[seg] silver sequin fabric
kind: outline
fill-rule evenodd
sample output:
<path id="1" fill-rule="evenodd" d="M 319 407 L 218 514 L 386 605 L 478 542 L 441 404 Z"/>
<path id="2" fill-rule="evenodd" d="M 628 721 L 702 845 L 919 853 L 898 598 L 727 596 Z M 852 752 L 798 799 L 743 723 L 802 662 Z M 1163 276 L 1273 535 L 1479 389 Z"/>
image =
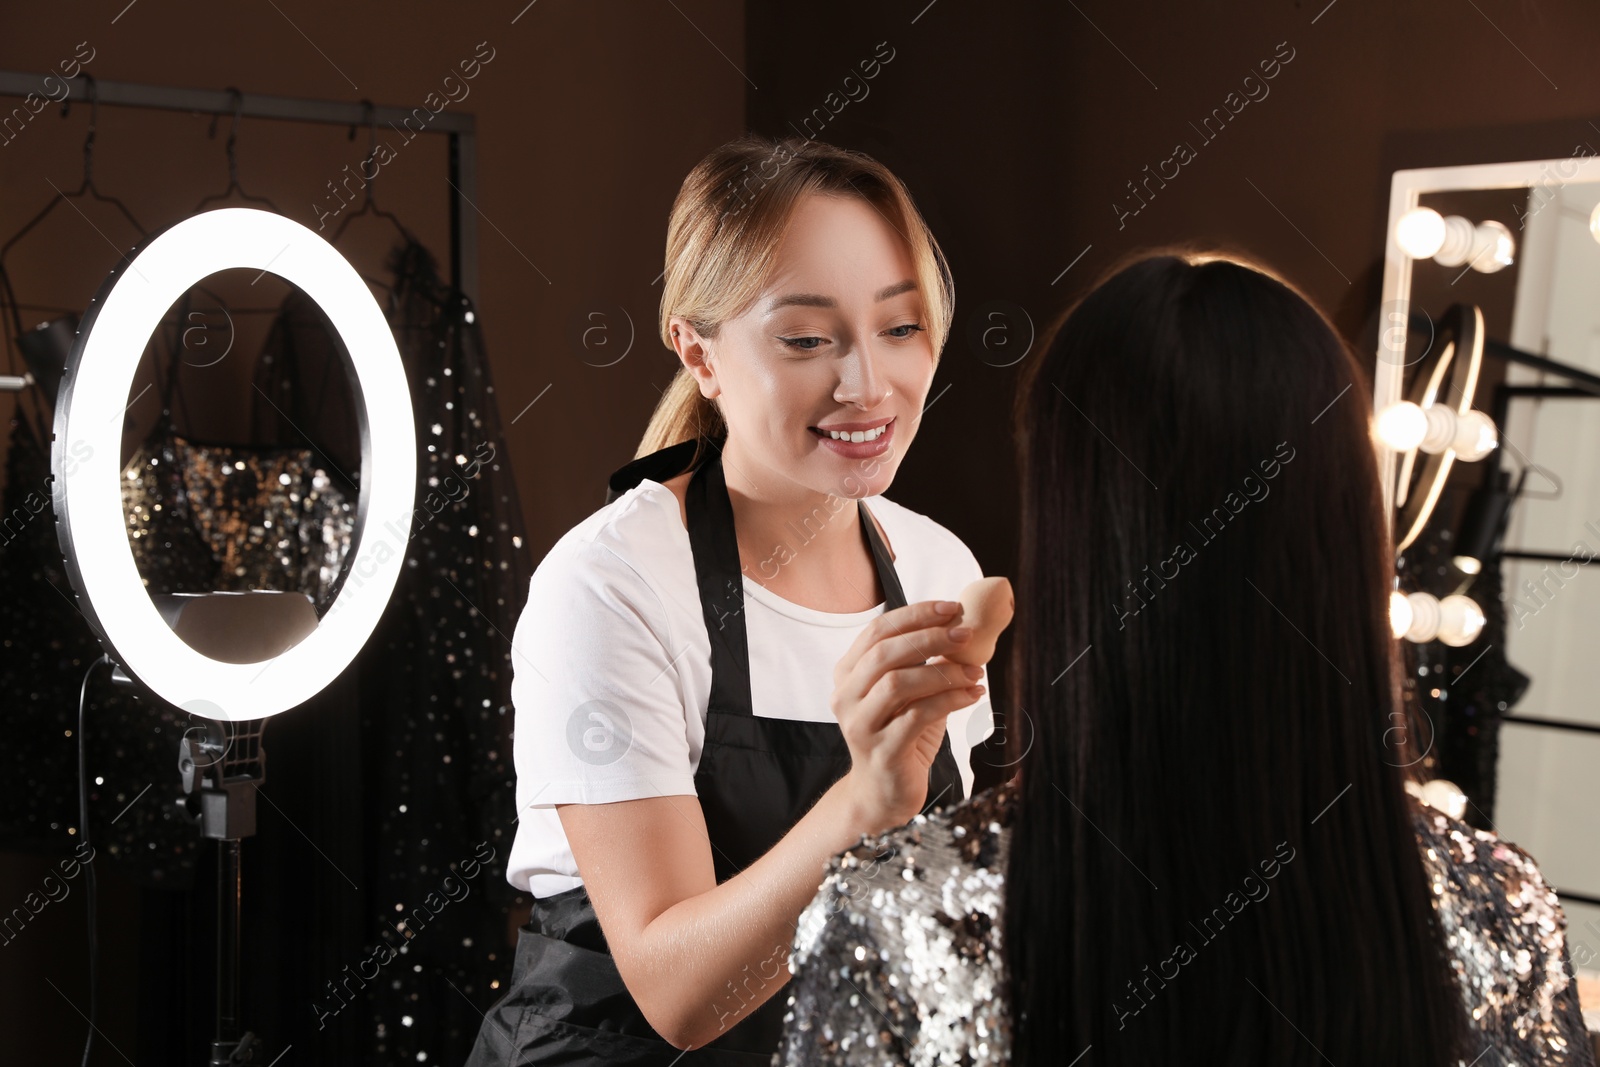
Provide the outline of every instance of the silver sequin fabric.
<path id="1" fill-rule="evenodd" d="M 136 452 L 123 469 L 122 494 L 130 541 L 146 584 L 155 592 L 270 589 L 305 592 L 319 610 L 327 608 L 352 543 L 356 518 L 355 501 L 334 483 L 313 452 L 304 449 L 195 444 L 174 433 L 163 443 L 151 442 Z M 175 545 L 174 537 L 193 539 L 191 544 Z"/>
<path id="2" fill-rule="evenodd" d="M 903 828 L 867 838 L 832 860 L 816 897 L 801 914 L 790 960 L 789 1012 L 774 1065 L 989 1065 L 1009 1061 L 1010 1040 L 1000 952 L 1004 882 L 1016 788 L 1014 779 L 950 807 L 918 816 Z"/>
<path id="3" fill-rule="evenodd" d="M 772 1062 L 779 1065 L 888 1065 L 985 1067 L 1009 1062 L 1010 1041 L 1001 952 L 1004 875 L 1018 793 L 1015 778 L 951 807 L 919 816 L 902 828 L 867 838 L 832 860 L 818 894 L 800 916 L 793 951 L 784 1038 Z M 1593 1047 L 1583 1025 L 1565 948 L 1565 919 L 1556 897 L 1529 856 L 1519 848 L 1417 802 L 1414 821 L 1424 865 L 1466 1006 L 1486 1045 L 1499 1051 L 1498 1064 L 1595 1065 Z"/>
<path id="4" fill-rule="evenodd" d="M 1594 1047 L 1584 1027 L 1566 950 L 1566 921 L 1555 892 L 1545 881 L 1531 856 L 1514 844 L 1418 803 L 1415 821 L 1431 892 L 1467 1007 L 1486 1045 L 1500 1052 L 1500 1062 L 1520 1064 L 1595 1064 Z"/>

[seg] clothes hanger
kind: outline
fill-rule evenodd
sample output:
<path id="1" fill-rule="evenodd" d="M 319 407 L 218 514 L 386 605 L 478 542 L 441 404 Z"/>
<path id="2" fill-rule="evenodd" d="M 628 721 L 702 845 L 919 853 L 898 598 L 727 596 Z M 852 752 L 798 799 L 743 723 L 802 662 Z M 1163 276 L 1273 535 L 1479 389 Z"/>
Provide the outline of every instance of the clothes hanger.
<path id="1" fill-rule="evenodd" d="M 228 87 L 226 91 L 234 97 L 234 112 L 225 150 L 227 158 L 230 180 L 229 184 L 222 192 L 205 197 L 191 210 L 190 215 L 200 212 L 208 203 L 225 200 L 232 194 L 237 193 L 242 200 L 260 204 L 280 215 L 285 214 L 270 199 L 246 193 L 239 184 L 236 152 L 237 134 L 243 106 L 243 93 L 235 87 Z M 208 139 L 215 139 L 218 115 L 214 115 L 208 134 Z"/>
<path id="2" fill-rule="evenodd" d="M 58 316 L 78 315 L 76 310 L 37 305 L 24 305 L 17 301 L 5 265 L 5 259 L 11 248 L 36 227 L 62 202 L 85 196 L 113 205 L 141 236 L 149 232 L 119 199 L 103 194 L 95 184 L 93 175 L 94 147 L 98 122 L 98 89 L 93 76 L 85 72 L 83 76 L 91 110 L 84 148 L 84 178 L 79 188 L 70 192 L 60 192 L 0 249 L 0 279 L 3 279 L 12 322 L 8 323 L 7 352 L 8 368 L 16 361 L 9 342 L 22 333 L 20 313 L 24 309 L 51 313 Z M 201 201 L 201 207 L 209 200 L 222 198 L 237 190 L 243 198 L 261 202 L 282 214 L 270 201 L 246 194 L 238 186 L 235 150 L 236 128 L 231 132 L 227 147 L 232 181 L 223 194 Z M 208 297 L 228 315 L 278 313 L 278 307 L 230 309 L 218 295 L 205 286 L 197 285 L 195 289 Z M 235 89 L 230 89 L 236 96 L 235 125 L 242 110 L 242 93 Z M 175 317 L 180 330 L 185 323 L 183 317 L 170 314 L 162 319 L 163 324 L 173 323 Z M 67 117 L 71 101 L 69 96 L 63 103 L 62 116 Z M 211 131 L 214 137 L 216 123 L 214 118 Z"/>
<path id="3" fill-rule="evenodd" d="M 82 197 L 107 203 L 115 207 L 141 237 L 149 232 L 120 200 L 103 194 L 93 181 L 93 157 L 98 118 L 98 90 L 93 76 L 85 72 L 81 74 L 90 103 L 90 116 L 83 149 L 84 173 L 80 187 L 69 192 L 59 190 L 51 200 L 0 248 L 0 279 L 4 280 L 5 299 L 9 307 L 11 321 L 5 325 L 7 332 L 7 367 L 14 367 L 13 340 L 22 334 L 20 313 L 22 306 L 17 300 L 5 263 L 10 250 L 44 220 L 59 204 Z M 66 118 L 70 112 L 71 94 L 62 101 L 61 117 Z M 125 252 L 121 259 L 128 260 Z"/>
<path id="4" fill-rule="evenodd" d="M 236 150 L 238 130 L 243 109 L 243 92 L 237 88 L 229 86 L 226 91 L 233 96 L 234 108 L 230 130 L 225 146 L 230 182 L 222 192 L 203 197 L 190 211 L 190 215 L 198 214 L 210 203 L 227 200 L 233 194 L 243 201 L 259 204 L 279 215 L 286 215 L 270 198 L 246 193 L 239 182 Z M 280 314 L 282 305 L 266 307 L 229 308 L 225 301 L 206 286 L 196 284 L 193 290 L 208 296 L 229 316 L 236 314 Z M 207 135 L 209 139 L 215 139 L 220 114 L 214 115 Z"/>
<path id="5" fill-rule="evenodd" d="M 71 192 L 60 192 L 36 215 L 0 248 L 0 270 L 4 269 L 5 259 L 11 248 L 31 231 L 61 203 L 83 197 L 101 201 L 114 206 L 142 237 L 149 232 L 119 199 L 104 195 L 94 184 L 92 171 L 98 112 L 98 94 L 93 76 L 85 72 L 80 75 L 84 80 L 90 103 L 90 118 L 84 146 L 84 177 L 79 187 Z M 71 101 L 70 96 L 63 101 L 61 115 L 67 117 Z"/>
<path id="6" fill-rule="evenodd" d="M 338 226 L 330 243 L 337 245 L 351 221 L 364 215 L 390 220 L 408 243 L 419 243 L 394 213 L 377 208 L 373 194 L 376 172 L 374 177 L 366 181 L 364 202 L 360 208 L 345 217 Z M 362 162 L 370 166 L 376 154 L 375 107 L 372 101 L 363 98 L 361 102 L 364 108 L 369 129 L 369 153 Z M 350 139 L 354 139 L 355 129 L 353 125 L 350 130 Z"/>
<path id="7" fill-rule="evenodd" d="M 376 175 L 374 170 L 374 178 L 367 181 L 365 188 L 365 197 L 362 207 L 344 216 L 330 239 L 330 244 L 337 246 L 349 223 L 356 217 L 369 214 L 391 220 L 404 240 L 410 243 L 420 243 L 393 213 L 378 209 L 373 198 L 373 186 Z M 372 101 L 365 98 L 361 100 L 369 129 L 369 153 L 362 161 L 369 165 L 376 155 L 375 106 Z M 363 280 L 386 295 L 387 301 L 385 316 L 389 316 L 397 296 L 391 284 L 358 272 Z M 354 140 L 357 127 L 352 125 L 347 139 Z"/>

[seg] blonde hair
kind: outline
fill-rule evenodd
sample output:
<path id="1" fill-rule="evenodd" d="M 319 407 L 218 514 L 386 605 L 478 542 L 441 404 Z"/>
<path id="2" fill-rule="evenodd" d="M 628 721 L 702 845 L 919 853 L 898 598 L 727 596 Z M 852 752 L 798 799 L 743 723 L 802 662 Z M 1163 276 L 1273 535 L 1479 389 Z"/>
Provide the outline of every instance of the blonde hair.
<path id="1" fill-rule="evenodd" d="M 663 344 L 673 351 L 669 320 L 675 315 L 689 320 L 703 337 L 714 338 L 721 324 L 745 311 L 764 288 L 778 248 L 797 203 L 809 193 L 859 197 L 875 207 L 908 244 L 916 284 L 924 304 L 927 332 L 937 361 L 948 334 L 954 306 L 953 284 L 945 258 L 904 185 L 885 166 L 865 154 L 814 141 L 746 136 L 720 146 L 696 165 L 683 182 L 669 217 L 659 329 Z M 691 371 L 681 364 L 653 413 L 634 458 L 692 439 L 700 442 L 693 463 L 699 464 L 705 444 L 726 441 L 727 427 L 715 402 L 703 396 Z"/>

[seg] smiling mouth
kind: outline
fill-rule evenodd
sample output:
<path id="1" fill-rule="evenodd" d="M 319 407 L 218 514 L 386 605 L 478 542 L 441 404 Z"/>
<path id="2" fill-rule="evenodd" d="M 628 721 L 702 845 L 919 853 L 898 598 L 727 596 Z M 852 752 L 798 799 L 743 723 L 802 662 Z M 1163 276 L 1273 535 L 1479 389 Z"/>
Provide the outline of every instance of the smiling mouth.
<path id="1" fill-rule="evenodd" d="M 870 430 L 860 431 L 829 431 L 813 426 L 807 428 L 811 433 L 826 440 L 836 441 L 840 443 L 870 443 L 879 439 L 888 433 L 896 420 L 892 418 L 887 422 Z"/>

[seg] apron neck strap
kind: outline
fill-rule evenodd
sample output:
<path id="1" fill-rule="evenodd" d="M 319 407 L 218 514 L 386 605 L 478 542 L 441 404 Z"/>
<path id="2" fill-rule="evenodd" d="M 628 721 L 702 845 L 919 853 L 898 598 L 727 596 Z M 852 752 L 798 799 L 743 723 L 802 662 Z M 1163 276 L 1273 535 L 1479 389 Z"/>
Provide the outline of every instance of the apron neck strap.
<path id="1" fill-rule="evenodd" d="M 720 454 L 716 451 L 699 467 L 687 486 L 685 504 L 700 600 L 710 642 L 713 671 L 709 708 L 753 715 L 747 631 L 744 620 L 744 594 L 734 519 Z"/>
<path id="2" fill-rule="evenodd" d="M 864 501 L 858 499 L 858 509 L 859 519 L 874 560 L 878 578 L 885 591 L 885 612 L 907 605 L 907 601 L 887 547 L 880 536 Z"/>
<path id="3" fill-rule="evenodd" d="M 711 709 L 753 716 L 748 639 L 744 613 L 745 599 L 734 517 L 719 451 L 714 450 L 689 481 L 685 498 L 689 534 L 701 604 L 711 648 L 712 672 Z M 889 554 L 863 501 L 858 500 L 858 517 L 885 594 L 885 611 L 906 605 L 904 592 Z"/>
<path id="4" fill-rule="evenodd" d="M 609 475 L 605 504 L 609 504 L 646 479 L 663 482 L 689 469 L 700 441 L 690 439 L 633 460 Z M 712 451 L 718 447 L 712 442 L 705 441 Z"/>

